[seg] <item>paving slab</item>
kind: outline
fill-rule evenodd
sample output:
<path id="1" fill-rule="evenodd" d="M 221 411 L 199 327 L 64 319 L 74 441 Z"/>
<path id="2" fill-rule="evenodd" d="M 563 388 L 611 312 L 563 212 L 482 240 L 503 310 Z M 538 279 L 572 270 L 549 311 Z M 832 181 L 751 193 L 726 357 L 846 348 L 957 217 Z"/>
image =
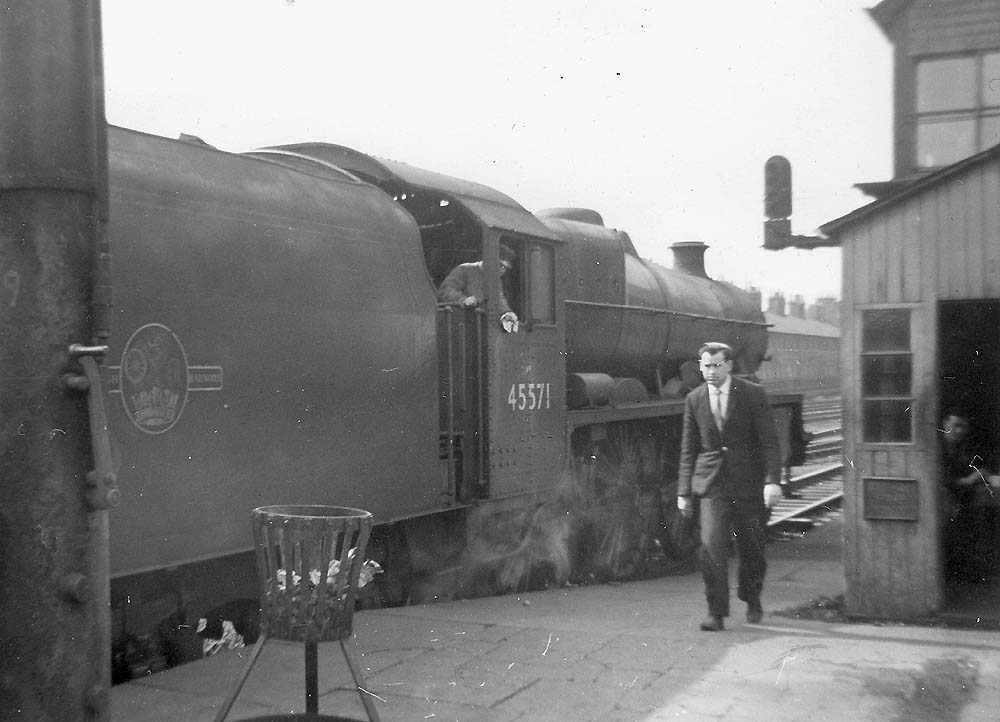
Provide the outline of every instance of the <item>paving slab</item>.
<path id="1" fill-rule="evenodd" d="M 648 721 L 682 719 L 698 722 L 720 720 L 759 720 L 766 710 L 768 719 L 808 719 L 901 720 L 927 722 L 957 719 L 964 707 L 977 698 L 978 690 L 987 680 L 994 689 L 998 680 L 990 677 L 1000 656 L 1000 638 L 992 639 L 989 647 L 957 648 L 910 638 L 886 639 L 876 633 L 866 638 L 852 629 L 843 637 L 835 636 L 836 628 L 831 633 L 810 639 L 782 634 L 732 646 L 722 659 L 705 674 L 650 715 Z M 995 706 L 986 718 L 971 709 L 966 710 L 977 722 L 998 719 Z M 986 650 L 989 655 L 985 662 L 980 655 Z"/>
<path id="2" fill-rule="evenodd" d="M 772 545 L 764 599 L 764 623 L 748 625 L 736 599 L 724 633 L 703 633 L 696 627 L 706 611 L 700 574 L 692 574 L 611 585 L 589 585 L 517 595 L 361 612 L 355 616 L 356 639 L 368 690 L 384 722 L 427 719 L 436 722 L 652 722 L 683 719 L 692 722 L 887 722 L 997 722 L 1000 714 L 1000 632 L 892 624 L 857 624 L 800 619 L 790 612 L 815 599 L 836 597 L 844 591 L 837 525 L 830 525 L 810 540 Z M 112 696 L 112 722 L 210 722 L 249 650 L 233 650 L 114 688 Z M 303 646 L 269 641 L 229 719 L 304 711 Z M 320 709 L 324 713 L 362 720 L 366 717 L 336 643 L 320 644 Z"/>

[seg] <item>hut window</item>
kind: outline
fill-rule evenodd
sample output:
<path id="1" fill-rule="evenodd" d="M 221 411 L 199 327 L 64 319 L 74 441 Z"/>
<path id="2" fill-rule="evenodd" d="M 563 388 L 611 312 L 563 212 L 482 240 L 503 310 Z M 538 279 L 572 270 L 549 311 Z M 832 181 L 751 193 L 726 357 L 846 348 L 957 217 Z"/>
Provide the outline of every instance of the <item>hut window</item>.
<path id="1" fill-rule="evenodd" d="M 862 311 L 861 393 L 863 424 L 863 441 L 874 443 L 903 443 L 912 441 L 912 356 L 910 340 L 910 311 L 906 309 L 879 309 Z"/>
<path id="2" fill-rule="evenodd" d="M 1000 52 L 994 50 L 990 52 L 921 60 L 916 66 L 916 161 L 919 168 L 933 168 L 950 164 L 1000 142 Z"/>

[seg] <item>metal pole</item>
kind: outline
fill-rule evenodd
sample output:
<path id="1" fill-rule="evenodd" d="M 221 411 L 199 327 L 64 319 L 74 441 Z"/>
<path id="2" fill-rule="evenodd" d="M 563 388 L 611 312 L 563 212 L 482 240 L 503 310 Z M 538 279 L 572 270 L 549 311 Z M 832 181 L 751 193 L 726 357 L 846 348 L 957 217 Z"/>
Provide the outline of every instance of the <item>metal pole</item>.
<path id="1" fill-rule="evenodd" d="M 101 231 L 106 205 L 106 155 L 98 0 L 9 0 L 0 11 L 0 167 L 0 556 L 0 718 L 50 722 L 107 721 L 110 717 L 110 627 L 107 566 L 107 505 L 115 500 L 108 458 L 94 459 L 88 414 L 101 424 L 104 414 L 84 394 L 98 378 L 94 356 L 108 333 L 108 255 Z M 108 450 L 106 427 L 94 447 Z"/>
<path id="2" fill-rule="evenodd" d="M 304 643 L 305 652 L 304 650 L 305 671 L 304 675 L 305 685 L 306 715 L 318 715 L 318 644 L 314 641 L 308 641 Z"/>

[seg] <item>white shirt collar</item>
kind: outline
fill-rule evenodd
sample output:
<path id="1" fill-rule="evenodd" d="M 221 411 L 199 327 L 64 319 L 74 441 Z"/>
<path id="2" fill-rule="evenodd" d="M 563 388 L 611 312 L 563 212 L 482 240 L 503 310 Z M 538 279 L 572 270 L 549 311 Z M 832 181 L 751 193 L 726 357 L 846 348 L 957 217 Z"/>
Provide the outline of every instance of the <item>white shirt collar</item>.
<path id="1" fill-rule="evenodd" d="M 713 393 L 717 393 L 725 395 L 729 395 L 731 390 L 732 382 L 732 377 L 731 375 L 726 378 L 723 384 L 719 387 L 712 386 Z"/>

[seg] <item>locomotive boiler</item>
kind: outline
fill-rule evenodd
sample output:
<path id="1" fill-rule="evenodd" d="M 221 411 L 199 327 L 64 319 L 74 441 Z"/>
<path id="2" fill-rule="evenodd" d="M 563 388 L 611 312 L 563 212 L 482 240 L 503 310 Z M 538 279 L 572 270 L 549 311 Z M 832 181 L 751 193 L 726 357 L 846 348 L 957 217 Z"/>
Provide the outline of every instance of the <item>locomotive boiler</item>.
<path id="1" fill-rule="evenodd" d="M 568 280 L 565 299 L 567 308 L 567 371 L 574 374 L 600 370 L 617 377 L 640 377 L 651 390 L 656 388 L 652 380 L 676 374 L 679 364 L 696 357 L 698 348 L 709 338 L 727 343 L 735 350 L 735 372 L 750 375 L 757 370 L 767 350 L 766 322 L 754 298 L 733 286 L 707 278 L 703 256 L 708 246 L 696 241 L 673 243 L 675 267 L 671 270 L 640 258 L 626 232 L 605 228 L 599 213 L 583 209 L 551 209 L 537 213 L 544 224 L 565 241 Z"/>
<path id="2" fill-rule="evenodd" d="M 109 132 L 110 224 L 115 281 L 112 344 L 102 372 L 122 501 L 111 520 L 112 607 L 119 642 L 159 626 L 167 648 L 172 620 L 202 616 L 243 599 L 254 605 L 249 511 L 268 504 L 327 504 L 365 508 L 376 516 L 371 552 L 384 568 L 370 603 L 396 604 L 450 594 L 487 593 L 568 579 L 621 578 L 688 567 L 696 544 L 672 504 L 683 399 L 663 392 L 665 381 L 708 340 L 728 341 L 737 351 L 736 372 L 751 375 L 766 354 L 767 327 L 749 295 L 705 276 L 701 243 L 676 245 L 674 270 L 641 260 L 626 233 L 607 228 L 593 210 L 557 209 L 533 214 L 497 190 L 330 144 L 303 143 L 232 155 L 191 138 L 177 141 L 112 127 Z M 455 264 L 483 260 L 487 299 L 475 310 L 436 302 L 435 288 Z M 789 462 L 801 438 L 800 400 L 772 396 Z M 513 334 L 500 323 L 494 301 L 503 292 L 521 321 Z M 515 269 L 500 278 L 500 245 L 516 253 Z"/>

